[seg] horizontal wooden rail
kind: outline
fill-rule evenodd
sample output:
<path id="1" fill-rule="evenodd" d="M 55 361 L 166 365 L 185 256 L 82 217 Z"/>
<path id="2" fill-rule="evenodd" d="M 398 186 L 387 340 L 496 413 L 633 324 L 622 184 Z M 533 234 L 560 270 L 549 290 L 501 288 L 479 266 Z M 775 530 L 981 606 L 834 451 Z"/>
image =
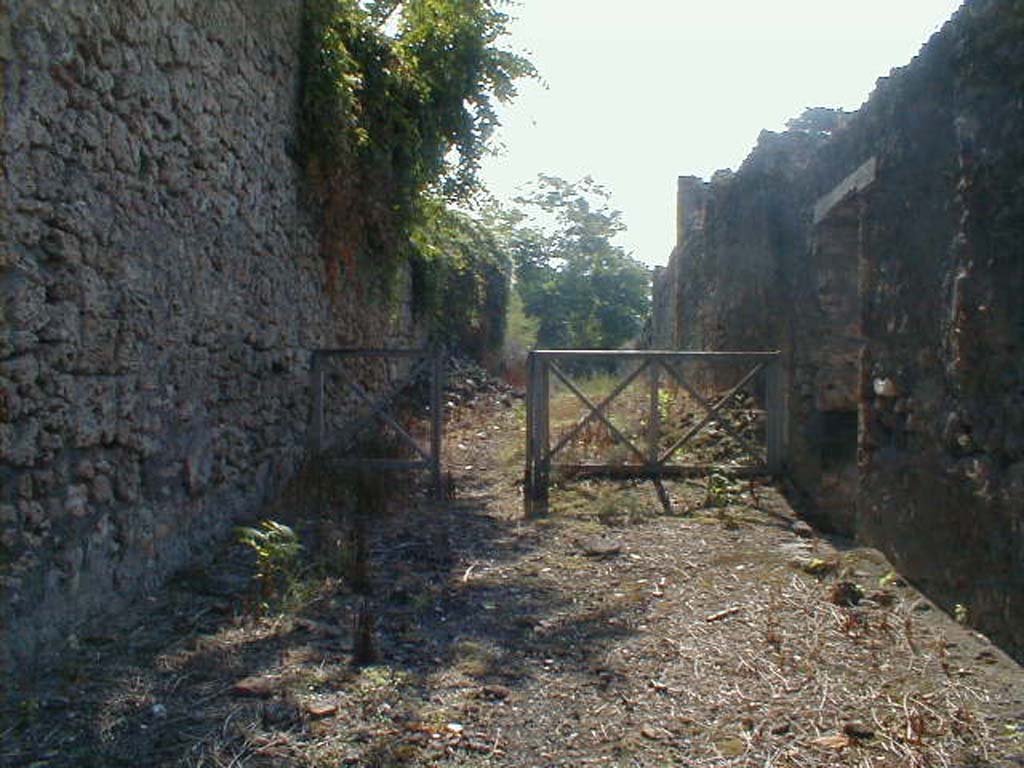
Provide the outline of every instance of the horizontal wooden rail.
<path id="1" fill-rule="evenodd" d="M 748 352 L 744 351 L 728 352 L 700 351 L 640 350 L 551 350 L 533 350 L 529 354 L 540 359 L 552 358 L 559 359 L 644 360 L 665 360 L 696 361 L 705 360 L 719 363 L 728 362 L 767 361 L 775 359 L 780 355 L 779 351 Z"/>
<path id="2" fill-rule="evenodd" d="M 411 357 L 418 358 L 429 357 L 433 355 L 433 351 L 429 349 L 417 348 L 380 349 L 376 348 L 359 349 L 354 348 L 340 348 L 336 349 L 318 349 L 313 352 L 314 358 L 318 357 L 325 358 L 331 357 L 344 358 L 407 358 Z"/>
<path id="3" fill-rule="evenodd" d="M 598 478 L 631 479 L 687 478 L 706 476 L 709 472 L 709 465 L 673 465 L 627 464 L 615 465 L 591 463 L 551 464 L 551 472 L 565 478 Z M 736 477 L 750 477 L 764 475 L 763 467 L 719 465 L 713 469 L 726 475 Z"/>

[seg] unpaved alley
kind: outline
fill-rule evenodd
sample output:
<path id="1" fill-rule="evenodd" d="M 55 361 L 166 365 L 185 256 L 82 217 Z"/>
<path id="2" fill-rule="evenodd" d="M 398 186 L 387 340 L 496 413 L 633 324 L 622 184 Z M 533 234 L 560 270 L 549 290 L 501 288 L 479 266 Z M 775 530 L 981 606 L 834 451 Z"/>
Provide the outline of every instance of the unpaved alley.
<path id="1" fill-rule="evenodd" d="M 588 766 L 1024 766 L 1024 673 L 994 646 L 939 611 L 897 575 L 877 552 L 826 539 L 798 521 L 777 490 L 745 481 L 710 490 L 702 480 L 668 485 L 673 509 L 667 514 L 650 485 L 575 481 L 553 491 L 550 515 L 527 523 L 521 519 L 522 403 L 503 388 L 486 387 L 467 396 L 451 418 L 445 444 L 455 498 L 438 506 L 411 487 L 388 502 L 388 513 L 371 525 L 367 594 L 357 595 L 344 577 L 307 575 L 301 589 L 263 611 L 254 607 L 250 557 L 237 543 L 210 565 L 181 574 L 167 590 L 103 633 L 74 639 L 79 650 L 37 682 L 30 697 L 4 712 L 0 764 L 14 766 Z M 366 660 L 354 665 L 353 650 L 363 642 Z"/>

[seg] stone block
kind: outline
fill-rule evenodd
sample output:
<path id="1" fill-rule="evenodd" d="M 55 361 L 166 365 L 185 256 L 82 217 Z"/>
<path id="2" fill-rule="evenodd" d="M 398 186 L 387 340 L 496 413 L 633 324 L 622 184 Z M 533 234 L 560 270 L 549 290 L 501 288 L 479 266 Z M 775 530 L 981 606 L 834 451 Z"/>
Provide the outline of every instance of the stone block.
<path id="1" fill-rule="evenodd" d="M 119 324 L 116 319 L 109 319 L 86 313 L 81 320 L 81 340 L 76 365 L 80 372 L 90 374 L 112 373 L 116 371 L 116 359 Z"/>
<path id="2" fill-rule="evenodd" d="M 69 487 L 67 496 L 65 500 L 64 511 L 68 514 L 79 519 L 89 514 L 88 497 L 88 487 L 85 485 L 73 485 Z"/>
<path id="3" fill-rule="evenodd" d="M 130 460 L 120 462 L 117 468 L 115 479 L 116 498 L 122 502 L 133 504 L 141 499 L 141 472 L 139 462 Z"/>
<path id="4" fill-rule="evenodd" d="M 0 460 L 18 468 L 29 468 L 35 465 L 39 451 L 38 440 L 40 432 L 39 423 L 29 420 L 13 424 L 0 424 Z"/>
<path id="5" fill-rule="evenodd" d="M 6 278 L 0 285 L 0 299 L 3 303 L 3 317 L 6 325 L 13 330 L 38 332 L 47 322 L 46 307 L 46 290 L 44 285 L 25 276 L 14 275 Z"/>
<path id="6" fill-rule="evenodd" d="M 98 504 L 108 504 L 114 499 L 113 486 L 110 478 L 105 475 L 99 475 L 93 481 L 90 487 L 91 497 L 94 502 Z"/>
<path id="7" fill-rule="evenodd" d="M 79 448 L 87 448 L 112 443 L 117 433 L 117 423 L 116 380 L 103 378 L 86 378 L 78 382 L 74 409 L 71 415 L 72 421 L 71 427 L 74 435 L 75 445 Z"/>
<path id="8" fill-rule="evenodd" d="M 34 188 L 30 190 L 39 200 L 56 201 L 61 200 L 66 176 L 66 169 L 64 160 L 59 156 L 50 152 L 39 150 L 30 153 L 31 171 L 25 182 L 34 182 Z M 73 154 L 69 148 L 64 154 L 69 157 Z M 29 191 L 26 187 L 22 187 L 24 191 Z"/>
<path id="9" fill-rule="evenodd" d="M 27 527 L 37 528 L 43 524 L 46 519 L 46 514 L 44 505 L 40 502 L 27 500 L 22 500 L 18 502 L 18 511 L 21 519 Z"/>
<path id="10" fill-rule="evenodd" d="M 39 377 L 40 368 L 38 359 L 33 355 L 25 355 L 6 360 L 0 361 L 0 376 L 20 386 L 34 385 Z"/>
<path id="11" fill-rule="evenodd" d="M 45 342 L 64 342 L 75 343 L 79 342 L 80 326 L 80 315 L 77 305 L 71 302 L 65 301 L 47 305 L 47 321 L 39 334 L 39 339 Z"/>

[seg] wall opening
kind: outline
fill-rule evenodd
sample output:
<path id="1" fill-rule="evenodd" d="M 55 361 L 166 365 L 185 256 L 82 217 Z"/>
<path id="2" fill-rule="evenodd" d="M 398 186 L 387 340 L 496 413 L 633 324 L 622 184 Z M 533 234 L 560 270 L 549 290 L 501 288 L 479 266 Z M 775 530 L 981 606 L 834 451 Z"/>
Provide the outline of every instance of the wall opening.
<path id="1" fill-rule="evenodd" d="M 821 435 L 819 440 L 822 472 L 833 472 L 853 465 L 856 461 L 858 433 L 858 411 L 854 409 L 844 410 L 826 411 L 821 414 Z"/>
<path id="2" fill-rule="evenodd" d="M 792 450 L 794 479 L 806 494 L 822 525 L 844 533 L 854 533 L 859 472 L 857 465 L 862 351 L 864 345 L 860 280 L 863 260 L 862 221 L 865 205 L 863 190 L 873 182 L 874 164 L 868 161 L 814 206 L 814 225 L 808 250 L 806 292 L 798 304 L 797 354 L 805 362 L 797 368 L 796 386 L 803 394 L 794 418 L 805 420 L 804 444 Z"/>

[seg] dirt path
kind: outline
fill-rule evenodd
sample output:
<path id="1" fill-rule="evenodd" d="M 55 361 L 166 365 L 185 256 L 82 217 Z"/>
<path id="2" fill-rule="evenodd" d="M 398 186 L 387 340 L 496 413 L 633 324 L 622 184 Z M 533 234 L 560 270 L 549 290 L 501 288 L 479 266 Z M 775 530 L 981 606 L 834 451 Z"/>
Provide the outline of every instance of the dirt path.
<path id="1" fill-rule="evenodd" d="M 185 574 L 163 595 L 101 636 L 80 638 L 75 652 L 0 720 L 0 765 L 69 766 L 585 766 L 1024 766 L 1024 672 L 985 640 L 950 620 L 899 579 L 877 552 L 834 543 L 801 528 L 773 489 L 743 483 L 713 496 L 694 483 L 670 486 L 675 514 L 665 516 L 650 486 L 579 483 L 553 493 L 550 517 L 520 522 L 522 415 L 520 403 L 497 390 L 458 410 L 449 427 L 447 449 L 456 499 L 439 507 L 412 495 L 375 528 L 371 544 L 371 596 L 356 596 L 342 579 L 310 581 L 296 608 L 256 616 L 245 607 L 251 566 L 238 546 L 227 549 L 215 568 Z M 372 618 L 374 664 L 352 665 L 353 629 L 359 611 Z"/>

